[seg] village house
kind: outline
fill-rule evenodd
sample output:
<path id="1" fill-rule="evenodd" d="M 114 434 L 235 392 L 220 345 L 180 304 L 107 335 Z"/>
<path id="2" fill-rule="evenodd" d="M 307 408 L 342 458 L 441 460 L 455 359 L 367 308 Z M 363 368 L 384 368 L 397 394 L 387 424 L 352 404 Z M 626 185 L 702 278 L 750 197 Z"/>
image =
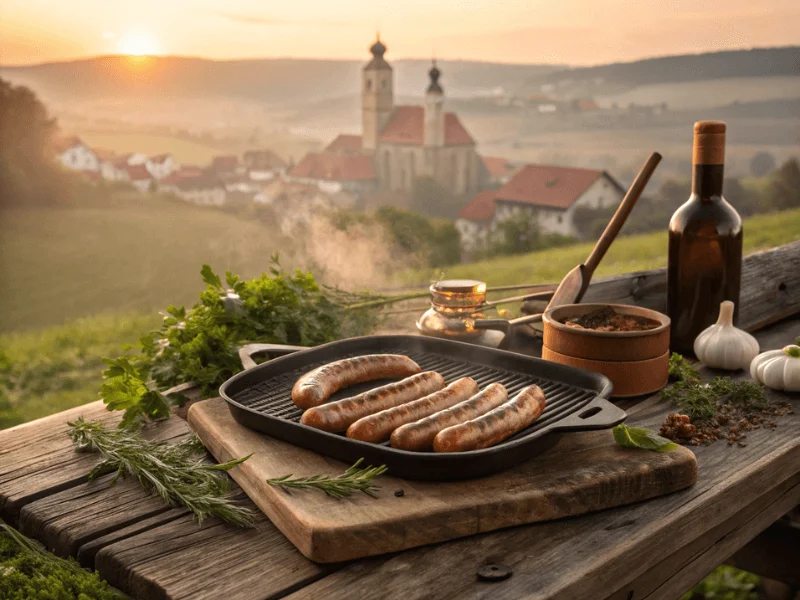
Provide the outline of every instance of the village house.
<path id="1" fill-rule="evenodd" d="M 159 155 L 147 158 L 144 164 L 154 179 L 159 180 L 166 178 L 173 172 L 179 169 L 180 165 L 174 159 L 171 154 L 161 154 Z"/>
<path id="2" fill-rule="evenodd" d="M 298 180 L 317 179 L 308 175 L 309 171 L 328 173 L 328 165 L 335 165 L 341 173 L 366 173 L 366 158 L 371 163 L 375 183 L 361 182 L 363 187 L 373 186 L 383 191 L 410 192 L 418 177 L 431 177 L 454 195 L 474 194 L 482 185 L 482 170 L 475 142 L 455 113 L 444 111 L 444 91 L 439 81 L 441 74 L 435 63 L 429 71 L 430 81 L 425 94 L 423 106 L 395 105 L 393 90 L 393 69 L 384 58 L 387 47 L 378 39 L 371 47 L 372 59 L 363 69 L 361 87 L 362 113 L 362 135 L 340 135 L 322 152 L 302 161 L 288 172 L 290 176 Z M 352 179 L 337 179 L 336 169 L 330 169 L 330 174 L 318 180 L 327 186 L 338 182 L 343 186 L 353 185 Z M 335 160 L 324 156 L 339 156 Z"/>
<path id="3" fill-rule="evenodd" d="M 219 178 L 210 173 L 184 174 L 177 172 L 165 178 L 158 183 L 159 191 L 171 193 L 186 201 L 200 205 L 213 206 L 221 206 L 227 202 L 227 192 L 224 184 Z"/>
<path id="4" fill-rule="evenodd" d="M 109 181 L 116 181 L 123 180 L 128 176 L 122 167 L 117 164 L 119 159 L 118 155 L 111 150 L 96 147 L 93 151 L 97 157 L 98 161 L 98 165 L 99 175 L 102 180 Z"/>
<path id="5" fill-rule="evenodd" d="M 240 162 L 238 156 L 234 155 L 226 155 L 222 156 L 214 156 L 209 169 L 218 175 L 237 174 L 241 174 L 245 172 L 244 166 Z"/>
<path id="6" fill-rule="evenodd" d="M 322 191 L 328 193 L 336 193 L 342 191 L 358 194 L 368 193 L 374 191 L 377 184 L 376 175 L 371 156 L 361 155 L 337 154 L 324 152 L 322 153 L 310 153 L 304 156 L 299 163 L 290 169 L 287 177 L 291 181 L 315 185 Z"/>
<path id="7" fill-rule="evenodd" d="M 146 165 L 148 158 L 146 154 L 139 152 L 129 152 L 131 153 L 126 153 L 120 156 L 120 159 L 122 163 L 133 166 L 134 165 Z"/>
<path id="8" fill-rule="evenodd" d="M 153 178 L 152 176 L 144 164 L 136 164 L 132 165 L 128 164 L 123 167 L 126 174 L 126 176 L 124 180 L 130 182 L 130 184 L 140 192 L 145 193 L 153 190 Z"/>
<path id="9" fill-rule="evenodd" d="M 497 186 L 508 183 L 519 168 L 505 158 L 496 157 L 480 156 L 481 162 L 486 172 L 486 178 L 489 184 Z"/>
<path id="10" fill-rule="evenodd" d="M 99 171 L 99 159 L 92 149 L 83 142 L 78 137 L 70 136 L 55 141 L 55 148 L 58 159 L 63 166 L 71 170 L 80 171 Z"/>
<path id="11" fill-rule="evenodd" d="M 243 158 L 244 166 L 248 173 L 250 179 L 254 181 L 266 181 L 272 179 L 285 173 L 288 165 L 282 158 L 269 149 L 263 150 L 249 150 L 244 153 Z"/>
<path id="12" fill-rule="evenodd" d="M 456 223 L 461 239 L 462 248 L 466 253 L 480 248 L 500 222 L 526 213 L 532 217 L 541 232 L 579 238 L 579 232 L 574 222 L 575 211 L 578 207 L 603 208 L 619 205 L 624 195 L 625 189 L 606 171 L 552 166 L 526 165 L 507 183 L 498 189 L 479 192 L 460 212 Z"/>

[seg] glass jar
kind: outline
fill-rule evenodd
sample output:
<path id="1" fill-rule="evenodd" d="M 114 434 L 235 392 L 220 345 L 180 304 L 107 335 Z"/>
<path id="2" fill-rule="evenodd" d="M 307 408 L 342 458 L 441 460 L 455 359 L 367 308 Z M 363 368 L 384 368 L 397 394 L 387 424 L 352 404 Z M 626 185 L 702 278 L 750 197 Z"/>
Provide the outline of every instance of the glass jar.
<path id="1" fill-rule="evenodd" d="M 485 318 L 481 311 L 486 299 L 486 284 L 480 281 L 472 280 L 444 280 L 433 283 L 429 288 L 431 297 L 431 308 L 422 315 L 417 322 L 417 328 L 424 335 L 451 339 L 470 340 L 478 338 L 487 332 L 474 328 L 474 319 Z"/>

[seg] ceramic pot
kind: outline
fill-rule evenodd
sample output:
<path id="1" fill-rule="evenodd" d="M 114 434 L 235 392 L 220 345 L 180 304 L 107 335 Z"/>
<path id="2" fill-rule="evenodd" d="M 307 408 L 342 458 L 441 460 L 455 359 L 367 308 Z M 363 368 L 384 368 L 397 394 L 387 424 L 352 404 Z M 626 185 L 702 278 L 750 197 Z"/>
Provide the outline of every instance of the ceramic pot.
<path id="1" fill-rule="evenodd" d="M 543 316 L 544 331 L 542 357 L 547 360 L 594 371 L 608 376 L 614 386 L 613 397 L 635 396 L 655 392 L 667 383 L 669 354 L 670 320 L 667 315 L 634 305 L 600 304 L 576 304 L 559 306 L 545 312 Z M 609 305 L 618 313 L 644 317 L 658 322 L 660 326 L 644 331 L 609 332 L 569 327 L 562 322 L 567 319 L 579 316 Z"/>

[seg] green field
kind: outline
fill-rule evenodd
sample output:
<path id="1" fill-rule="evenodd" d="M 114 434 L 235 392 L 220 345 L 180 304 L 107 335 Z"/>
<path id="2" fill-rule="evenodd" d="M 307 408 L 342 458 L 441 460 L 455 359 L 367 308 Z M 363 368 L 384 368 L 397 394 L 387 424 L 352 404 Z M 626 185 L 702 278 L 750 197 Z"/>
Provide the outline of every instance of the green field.
<path id="1" fill-rule="evenodd" d="M 204 262 L 219 270 L 231 269 L 250 278 L 269 268 L 270 254 L 282 246 L 271 228 L 257 221 L 249 222 L 243 218 L 217 210 L 146 196 L 133 196 L 128 206 L 103 208 L 10 210 L 2 212 L 2 233 L 0 240 L 0 332 L 27 330 L 62 324 L 71 319 L 109 312 L 127 313 L 154 310 L 172 303 L 190 302 L 202 287 L 199 271 Z"/>
<path id="2" fill-rule="evenodd" d="M 583 243 L 577 245 L 494 259 L 450 267 L 442 270 L 446 278 L 467 278 L 485 281 L 491 286 L 511 284 L 557 282 L 573 267 L 585 261 L 594 243 Z M 595 275 L 602 276 L 666 266 L 667 236 L 665 231 L 619 238 L 613 243 Z M 800 238 L 800 208 L 788 211 L 755 216 L 745 220 L 744 229 L 744 249 L 746 253 L 783 244 Z M 432 272 L 407 274 L 405 280 L 407 284 L 421 284 L 439 276 L 441 272 Z"/>

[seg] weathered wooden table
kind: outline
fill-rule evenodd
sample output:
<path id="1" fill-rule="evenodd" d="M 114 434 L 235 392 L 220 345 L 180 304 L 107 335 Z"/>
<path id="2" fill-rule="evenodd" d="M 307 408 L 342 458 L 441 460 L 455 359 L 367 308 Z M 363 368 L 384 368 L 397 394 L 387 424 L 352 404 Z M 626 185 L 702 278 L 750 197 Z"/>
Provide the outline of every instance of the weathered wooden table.
<path id="1" fill-rule="evenodd" d="M 729 446 L 722 442 L 694 449 L 699 463 L 699 482 L 689 489 L 642 503 L 559 521 L 523 526 L 345 564 L 319 565 L 306 560 L 263 515 L 252 530 L 240 530 L 212 520 L 199 527 L 184 509 L 165 506 L 160 499 L 147 495 L 131 480 L 108 487 L 110 475 L 87 484 L 86 475 L 98 458 L 73 452 L 64 424 L 80 415 L 114 424 L 119 418 L 97 402 L 0 432 L 0 516 L 60 555 L 76 556 L 83 565 L 97 569 L 110 583 L 136 598 L 363 598 L 496 598 L 657 599 L 674 600 L 718 565 L 732 556 L 744 566 L 799 585 L 800 537 L 796 529 L 782 526 L 779 519 L 800 502 L 800 397 L 769 393 L 770 398 L 792 401 L 797 413 L 780 418 L 778 429 L 750 432 L 747 447 Z M 762 349 L 781 347 L 800 335 L 800 241 L 750 258 L 745 261 L 741 325 L 757 332 Z M 587 299 L 633 302 L 663 309 L 664 270 L 613 278 L 595 285 Z M 657 428 L 671 409 L 656 396 L 620 403 L 629 413 L 628 424 Z M 149 429 L 148 435 L 161 440 L 176 440 L 190 433 L 180 412 Z M 494 584 L 477 580 L 476 570 L 487 563 L 502 563 L 514 569 L 511 578 Z M 516 349 L 536 352 L 529 340 L 515 340 Z M 783 550 L 764 560 L 777 539 Z M 571 435 L 607 436 L 607 431 Z"/>

